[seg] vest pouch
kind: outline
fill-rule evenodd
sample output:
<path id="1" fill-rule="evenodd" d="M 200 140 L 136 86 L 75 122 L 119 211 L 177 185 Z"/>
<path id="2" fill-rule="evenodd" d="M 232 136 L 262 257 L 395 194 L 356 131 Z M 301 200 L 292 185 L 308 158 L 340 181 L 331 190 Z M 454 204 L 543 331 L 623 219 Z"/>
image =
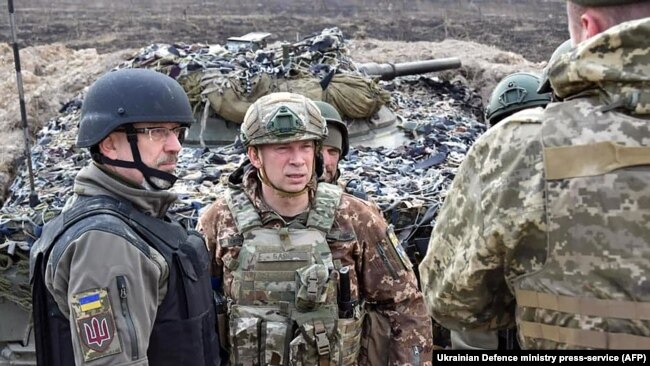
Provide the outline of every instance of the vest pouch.
<path id="1" fill-rule="evenodd" d="M 239 263 L 237 259 L 232 257 L 233 256 L 226 256 L 222 258 L 224 263 L 224 269 L 225 267 L 228 271 L 233 272 L 237 270 L 239 266 Z"/>
<path id="2" fill-rule="evenodd" d="M 326 306 L 322 306 L 319 310 L 307 313 L 302 313 L 298 312 L 293 314 L 294 319 L 298 325 L 298 330 L 296 333 L 296 337 L 292 339 L 290 345 L 291 365 L 318 365 L 338 359 L 338 350 L 336 340 L 336 307 Z"/>
<path id="3" fill-rule="evenodd" d="M 317 309 L 327 301 L 329 277 L 329 270 L 324 264 L 313 264 L 308 266 L 302 267 L 296 270 L 296 289 L 295 304 L 298 311 L 307 312 Z"/>
<path id="4" fill-rule="evenodd" d="M 234 365 L 286 365 L 289 344 L 293 331 L 292 323 L 289 317 L 281 314 L 277 307 L 270 307 L 233 305 L 231 309 L 230 322 L 230 343 L 231 348 L 230 363 Z"/>
<path id="5" fill-rule="evenodd" d="M 358 316 L 351 318 L 341 319 L 340 317 L 337 321 L 336 331 L 337 353 L 334 363 L 336 365 L 344 366 L 357 364 L 361 343 L 361 338 L 363 326 L 363 322 L 365 317 L 365 311 Z"/>

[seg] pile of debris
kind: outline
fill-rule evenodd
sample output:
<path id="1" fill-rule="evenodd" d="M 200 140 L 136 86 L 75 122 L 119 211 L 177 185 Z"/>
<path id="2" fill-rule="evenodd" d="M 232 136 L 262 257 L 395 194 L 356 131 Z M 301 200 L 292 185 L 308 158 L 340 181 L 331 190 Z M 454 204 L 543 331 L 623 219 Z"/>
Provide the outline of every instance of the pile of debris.
<path id="1" fill-rule="evenodd" d="M 459 165 L 473 142 L 486 128 L 482 121 L 482 101 L 476 93 L 463 85 L 433 78 L 410 76 L 387 82 L 373 80 L 387 97 L 387 106 L 400 117 L 399 127 L 408 142 L 395 148 L 384 147 L 352 146 L 347 159 L 341 162 L 342 177 L 350 191 L 356 194 L 364 193 L 382 209 L 388 222 L 394 225 L 398 234 L 416 261 L 426 250 L 426 243 L 437 212 Z M 6 280 L 4 273 L 12 267 L 26 268 L 27 253 L 45 223 L 60 213 L 69 198 L 76 173 L 91 160 L 88 151 L 74 147 L 83 94 L 67 103 L 59 116 L 53 119 L 39 132 L 31 153 L 35 176 L 35 189 L 40 201 L 37 207 L 29 207 L 30 188 L 28 171 L 23 167 L 10 188 L 11 193 L 0 212 L 0 298 L 15 294 L 27 294 L 29 289 L 28 283 L 13 283 Z M 322 52 L 315 45 L 327 43 L 329 48 L 334 44 L 337 51 L 325 59 L 339 71 L 354 64 L 345 55 L 344 43 L 338 43 L 336 32 L 327 30 L 322 34 L 304 41 L 305 54 L 292 55 L 292 62 L 264 69 L 246 57 L 253 55 L 264 64 L 271 57 L 268 52 L 260 50 L 237 54 L 234 58 L 227 59 L 228 50 L 219 46 L 189 45 L 182 46 L 153 45 L 142 50 L 139 55 L 119 67 L 150 67 L 174 76 L 180 81 L 190 79 L 194 74 L 213 75 L 206 79 L 215 81 L 215 69 L 225 81 L 235 78 L 245 85 L 252 75 L 298 70 L 295 65 L 308 65 L 300 60 L 323 60 Z M 179 194 L 179 201 L 170 211 L 189 227 L 194 227 L 202 209 L 222 195 L 226 177 L 239 166 L 245 157 L 243 146 L 235 142 L 229 145 L 212 147 L 183 148 L 176 173 L 180 178 L 172 190 Z M 209 102 L 205 97 L 208 84 L 199 82 L 200 89 L 190 93 L 198 115 Z M 30 302 L 13 297 L 9 300 L 28 307 Z"/>

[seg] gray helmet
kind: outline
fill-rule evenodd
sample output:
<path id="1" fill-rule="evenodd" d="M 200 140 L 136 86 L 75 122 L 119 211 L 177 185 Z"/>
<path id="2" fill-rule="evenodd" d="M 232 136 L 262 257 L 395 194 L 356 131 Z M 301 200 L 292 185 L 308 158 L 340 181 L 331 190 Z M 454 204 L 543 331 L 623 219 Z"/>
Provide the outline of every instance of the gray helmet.
<path id="1" fill-rule="evenodd" d="M 491 95 L 485 113 L 485 117 L 489 124 L 493 125 L 510 115 L 520 110 L 537 106 L 544 106 L 551 101 L 551 94 L 539 94 L 537 90 L 539 86 L 539 78 L 535 74 L 521 72 L 512 74 L 507 76 L 498 83 Z"/>
<path id="2" fill-rule="evenodd" d="M 91 147 L 97 144 L 117 128 L 124 125 L 139 122 L 175 122 L 186 125 L 194 122 L 192 110 L 188 97 L 178 82 L 172 78 L 161 73 L 147 69 L 121 69 L 104 74 L 89 89 L 83 101 L 81 112 L 81 119 L 76 143 L 77 147 Z"/>
<path id="3" fill-rule="evenodd" d="M 568 39 L 559 46 L 556 49 L 552 54 L 546 66 L 543 70 L 540 79 L 540 85 L 537 91 L 539 93 L 549 93 L 553 91 L 550 83 L 549 74 L 551 65 L 561 56 L 565 54 L 570 52 L 572 48 L 572 44 L 571 39 Z"/>
<path id="4" fill-rule="evenodd" d="M 333 128 L 340 132 L 341 136 L 341 157 L 343 158 L 349 153 L 349 140 L 347 126 L 343 121 L 338 111 L 330 103 L 320 101 L 313 102 L 317 105 L 324 119 L 326 120 L 328 128 L 328 137 L 323 142 L 324 145 L 336 146 L 328 142 L 332 136 L 332 132 Z"/>

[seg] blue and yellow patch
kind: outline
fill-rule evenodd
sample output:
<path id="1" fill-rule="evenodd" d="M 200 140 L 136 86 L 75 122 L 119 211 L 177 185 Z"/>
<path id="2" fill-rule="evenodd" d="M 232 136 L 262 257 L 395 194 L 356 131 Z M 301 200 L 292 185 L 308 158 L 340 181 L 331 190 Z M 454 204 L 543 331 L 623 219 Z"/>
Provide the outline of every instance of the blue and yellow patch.
<path id="1" fill-rule="evenodd" d="M 75 321 L 76 325 L 76 337 L 79 341 L 85 362 L 92 361 L 107 356 L 121 353 L 121 346 L 109 297 L 108 289 L 104 288 L 100 288 L 87 291 L 73 295 L 71 299 L 71 315 Z"/>
<path id="2" fill-rule="evenodd" d="M 102 306 L 101 304 L 99 291 L 86 296 L 79 298 L 80 310 L 82 311 L 86 311 L 100 308 Z"/>
<path id="3" fill-rule="evenodd" d="M 391 243 L 393 248 L 397 254 L 404 267 L 408 270 L 412 268 L 413 266 L 400 241 L 397 237 L 393 229 L 393 225 L 389 225 L 386 233 Z"/>

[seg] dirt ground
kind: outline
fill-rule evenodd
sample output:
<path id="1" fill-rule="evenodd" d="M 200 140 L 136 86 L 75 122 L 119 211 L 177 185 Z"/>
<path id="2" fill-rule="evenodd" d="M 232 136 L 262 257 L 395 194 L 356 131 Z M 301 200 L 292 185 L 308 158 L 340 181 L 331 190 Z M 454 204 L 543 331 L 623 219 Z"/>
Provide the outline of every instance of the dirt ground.
<path id="1" fill-rule="evenodd" d="M 352 58 L 359 62 L 402 62 L 433 58 L 459 57 L 463 65 L 461 69 L 446 71 L 435 74 L 440 78 L 461 81 L 477 90 L 485 102 L 492 88 L 504 76 L 515 71 L 540 71 L 554 48 L 568 37 L 563 0 L 413 0 L 391 1 L 363 0 L 268 0 L 263 2 L 250 0 L 189 0 L 181 2 L 166 0 L 95 1 L 67 0 L 23 0 L 15 3 L 15 20 L 20 51 L 27 115 L 32 135 L 57 113 L 61 106 L 89 85 L 102 73 L 133 55 L 140 48 L 155 43 L 195 43 L 224 44 L 227 38 L 255 31 L 265 31 L 273 34 L 270 42 L 283 40 L 292 41 L 333 26 L 339 27 L 348 40 Z M 0 101 L 0 187 L 8 187 L 24 150 L 9 23 L 6 14 L 0 21 L 0 89 L 4 96 Z"/>

